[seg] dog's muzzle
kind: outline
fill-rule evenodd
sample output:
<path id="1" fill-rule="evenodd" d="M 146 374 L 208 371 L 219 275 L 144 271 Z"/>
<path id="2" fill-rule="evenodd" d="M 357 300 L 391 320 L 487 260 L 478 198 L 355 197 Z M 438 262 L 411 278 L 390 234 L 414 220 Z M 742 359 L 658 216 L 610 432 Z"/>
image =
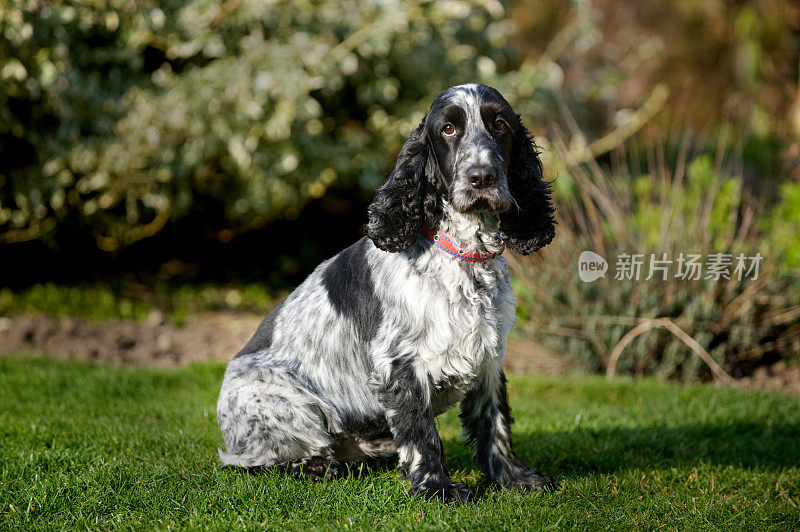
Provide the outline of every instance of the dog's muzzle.
<path id="1" fill-rule="evenodd" d="M 459 173 L 451 188 L 450 201 L 456 211 L 463 213 L 487 211 L 497 214 L 509 210 L 513 204 L 508 188 L 506 175 L 503 169 L 493 165 L 481 164 L 471 164 Z"/>

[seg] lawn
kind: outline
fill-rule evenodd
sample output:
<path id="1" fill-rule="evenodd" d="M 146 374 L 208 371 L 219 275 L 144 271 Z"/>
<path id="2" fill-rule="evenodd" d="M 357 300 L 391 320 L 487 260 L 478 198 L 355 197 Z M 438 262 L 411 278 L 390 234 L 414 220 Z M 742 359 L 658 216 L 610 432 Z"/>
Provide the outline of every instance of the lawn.
<path id="1" fill-rule="evenodd" d="M 215 401 L 224 368 L 218 364 L 202 364 L 176 370 L 100 366 L 6 355 L 0 358 L 0 529 L 105 528 L 322 528 L 408 528 L 509 529 L 523 527 L 569 529 L 695 528 L 788 529 L 800 527 L 800 398 L 774 393 L 669 385 L 652 380 L 608 382 L 598 377 L 511 375 L 510 398 L 515 412 L 514 436 L 518 454 L 527 462 L 559 478 L 563 488 L 557 493 L 527 495 L 494 491 L 483 484 L 461 440 L 454 410 L 439 419 L 448 465 L 455 479 L 477 488 L 478 502 L 460 508 L 409 496 L 406 485 L 391 470 L 319 483 L 219 469 L 215 450 L 222 443 L 215 421 Z"/>

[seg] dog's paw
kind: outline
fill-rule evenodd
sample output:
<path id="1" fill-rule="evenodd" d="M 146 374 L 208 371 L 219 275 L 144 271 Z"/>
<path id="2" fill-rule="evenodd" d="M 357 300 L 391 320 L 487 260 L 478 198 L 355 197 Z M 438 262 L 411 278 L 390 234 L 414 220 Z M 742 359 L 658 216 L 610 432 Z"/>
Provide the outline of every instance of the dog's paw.
<path id="1" fill-rule="evenodd" d="M 460 504 L 466 503 L 472 501 L 473 497 L 472 491 L 466 485 L 449 482 L 447 483 L 434 484 L 413 490 L 412 493 L 418 493 L 422 495 L 427 499 L 432 500 L 440 500 L 444 502 Z"/>
<path id="2" fill-rule="evenodd" d="M 556 480 L 549 476 L 529 468 L 525 468 L 520 470 L 514 474 L 512 478 L 503 483 L 503 487 L 510 490 L 529 491 L 553 491 L 558 490 L 560 486 Z"/>

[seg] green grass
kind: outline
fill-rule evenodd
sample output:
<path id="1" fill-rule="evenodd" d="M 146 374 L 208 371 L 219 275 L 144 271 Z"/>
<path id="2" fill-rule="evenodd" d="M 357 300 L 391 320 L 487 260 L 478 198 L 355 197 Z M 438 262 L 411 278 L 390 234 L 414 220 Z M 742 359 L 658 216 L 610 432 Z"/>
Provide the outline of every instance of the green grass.
<path id="1" fill-rule="evenodd" d="M 117 368 L 5 355 L 0 360 L 0 529 L 103 528 L 291 528 L 420 528 L 509 529 L 527 526 L 536 528 L 689 529 L 707 528 L 786 529 L 800 526 L 800 398 L 777 394 L 698 387 L 680 387 L 649 380 L 607 382 L 599 377 L 511 376 L 510 383 L 516 450 L 525 461 L 561 479 L 560 492 L 530 495 L 498 492 L 484 487 L 461 440 L 457 417 L 452 410 L 439 420 L 449 467 L 455 479 L 477 487 L 479 501 L 459 508 L 408 496 L 406 484 L 390 471 L 319 483 L 219 469 L 216 464 L 216 448 L 222 443 L 215 421 L 215 402 L 223 371 L 221 365 L 204 364 L 181 369 Z"/>
<path id="2" fill-rule="evenodd" d="M 0 316 L 9 316 L 30 313 L 45 313 L 55 316 L 67 316 L 97 321 L 116 319 L 144 320 L 156 309 L 170 322 L 180 324 L 192 313 L 219 310 L 229 310 L 265 313 L 273 307 L 275 298 L 283 298 L 280 293 L 255 283 L 222 285 L 208 284 L 197 285 L 161 283 L 153 287 L 122 282 L 110 284 L 83 284 L 72 286 L 51 283 L 37 284 L 25 289 L 16 291 L 6 288 L 0 289 Z"/>

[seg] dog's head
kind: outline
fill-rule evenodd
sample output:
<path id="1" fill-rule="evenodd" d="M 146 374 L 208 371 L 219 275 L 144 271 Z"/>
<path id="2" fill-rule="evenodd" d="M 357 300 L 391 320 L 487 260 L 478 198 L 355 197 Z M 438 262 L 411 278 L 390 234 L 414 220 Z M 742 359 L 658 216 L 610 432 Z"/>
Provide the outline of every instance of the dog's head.
<path id="1" fill-rule="evenodd" d="M 507 246 L 517 253 L 529 254 L 549 243 L 554 235 L 553 207 L 548 184 L 542 180 L 542 169 L 537 150 L 528 132 L 508 103 L 498 91 L 485 85 L 471 84 L 449 88 L 437 97 L 422 122 L 412 133 L 399 154 L 396 167 L 385 184 L 377 191 L 375 200 L 370 207 L 367 234 L 379 248 L 392 252 L 408 249 L 416 240 L 422 225 L 436 229 L 437 216 L 444 198 L 458 213 L 489 212 L 499 215 L 501 230 L 505 233 Z"/>

